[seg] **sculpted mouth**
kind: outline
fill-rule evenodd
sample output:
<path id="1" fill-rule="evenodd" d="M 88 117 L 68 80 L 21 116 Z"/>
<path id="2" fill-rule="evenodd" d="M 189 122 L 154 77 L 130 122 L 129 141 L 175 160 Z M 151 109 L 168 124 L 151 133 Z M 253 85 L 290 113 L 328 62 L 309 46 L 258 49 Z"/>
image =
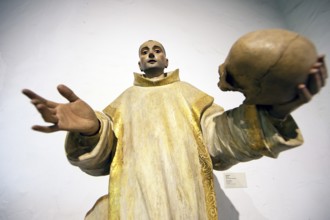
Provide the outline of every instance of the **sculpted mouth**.
<path id="1" fill-rule="evenodd" d="M 148 63 L 152 63 L 150 64 L 156 63 L 156 60 L 149 60 Z"/>

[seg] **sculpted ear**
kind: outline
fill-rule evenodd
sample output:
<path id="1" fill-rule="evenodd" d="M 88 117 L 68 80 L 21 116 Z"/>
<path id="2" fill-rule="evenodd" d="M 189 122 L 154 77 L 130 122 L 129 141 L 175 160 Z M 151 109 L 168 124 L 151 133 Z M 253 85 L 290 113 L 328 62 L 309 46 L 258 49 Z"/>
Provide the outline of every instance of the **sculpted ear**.
<path id="1" fill-rule="evenodd" d="M 166 63 L 165 68 L 167 68 L 169 63 L 168 59 L 166 59 Z"/>

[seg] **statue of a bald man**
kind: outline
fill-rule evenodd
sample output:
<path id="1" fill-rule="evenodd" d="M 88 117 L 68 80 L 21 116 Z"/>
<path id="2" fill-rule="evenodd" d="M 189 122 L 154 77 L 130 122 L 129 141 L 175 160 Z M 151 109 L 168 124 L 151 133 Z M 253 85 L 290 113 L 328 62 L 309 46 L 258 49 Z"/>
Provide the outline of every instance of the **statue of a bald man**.
<path id="1" fill-rule="evenodd" d="M 224 170 L 239 162 L 257 159 L 263 156 L 277 157 L 280 152 L 300 145 L 303 141 L 300 131 L 290 115 L 291 111 L 309 100 L 321 87 L 320 79 L 324 80 L 326 69 L 321 67 L 323 63 L 322 59 L 312 68 L 310 85 L 299 86 L 299 98 L 302 102 L 268 108 L 244 104 L 232 110 L 227 111 L 213 103 L 213 98 L 187 83 L 180 81 L 178 69 L 172 72 L 163 72 L 168 65 L 164 47 L 158 41 L 147 41 L 139 47 L 139 67 L 144 74 L 134 73 L 134 85 L 126 90 L 101 112 L 94 112 L 91 107 L 78 97 L 67 87 L 63 85 L 58 86 L 59 92 L 70 101 L 65 104 L 56 103 L 45 99 L 29 90 L 22 90 L 29 97 L 46 122 L 54 123 L 50 126 L 34 126 L 33 129 L 43 132 L 68 131 L 65 147 L 69 161 L 91 175 L 110 175 L 109 195 L 102 197 L 88 213 L 85 219 L 217 219 L 216 199 L 213 184 L 212 169 Z M 271 115 L 282 116 L 277 119 Z M 313 93 L 308 89 L 313 87 Z"/>

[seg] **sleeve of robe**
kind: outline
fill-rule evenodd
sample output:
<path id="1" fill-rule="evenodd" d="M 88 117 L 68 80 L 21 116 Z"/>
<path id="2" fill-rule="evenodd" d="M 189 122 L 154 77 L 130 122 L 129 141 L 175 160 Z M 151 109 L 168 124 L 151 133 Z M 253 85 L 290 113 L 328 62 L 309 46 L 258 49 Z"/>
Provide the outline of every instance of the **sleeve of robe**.
<path id="1" fill-rule="evenodd" d="M 203 137 L 209 153 L 211 157 L 214 169 L 219 170 L 225 170 L 238 163 L 260 158 L 260 157 L 265 156 L 276 158 L 280 152 L 293 148 L 302 144 L 303 140 L 301 133 L 293 118 L 289 116 L 284 120 L 279 120 L 269 116 L 267 111 L 258 108 L 254 105 L 242 105 L 232 110 L 224 111 L 222 107 L 214 104 L 204 111 L 201 121 L 201 125 L 203 133 Z"/>
<path id="2" fill-rule="evenodd" d="M 77 166 L 83 171 L 93 176 L 108 175 L 109 173 L 111 161 L 113 157 L 112 149 L 114 144 L 115 138 L 112 129 L 112 124 L 109 118 L 104 114 L 100 112 L 96 112 L 97 117 L 100 122 L 100 130 L 96 135 L 92 136 L 84 136 L 76 132 L 68 132 L 65 143 L 65 147 L 66 155 L 69 161 L 72 165 Z"/>

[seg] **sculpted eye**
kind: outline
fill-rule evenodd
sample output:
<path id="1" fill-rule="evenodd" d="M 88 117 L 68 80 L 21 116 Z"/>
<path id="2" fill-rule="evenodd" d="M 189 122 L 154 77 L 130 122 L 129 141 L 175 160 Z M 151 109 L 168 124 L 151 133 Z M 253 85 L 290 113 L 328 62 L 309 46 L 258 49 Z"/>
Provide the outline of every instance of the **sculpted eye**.
<path id="1" fill-rule="evenodd" d="M 157 53 L 161 53 L 161 50 L 160 49 L 156 49 L 155 52 Z"/>
<path id="2" fill-rule="evenodd" d="M 143 55 L 146 55 L 148 53 L 148 49 L 147 48 L 143 48 L 141 51 L 142 56 Z"/>

